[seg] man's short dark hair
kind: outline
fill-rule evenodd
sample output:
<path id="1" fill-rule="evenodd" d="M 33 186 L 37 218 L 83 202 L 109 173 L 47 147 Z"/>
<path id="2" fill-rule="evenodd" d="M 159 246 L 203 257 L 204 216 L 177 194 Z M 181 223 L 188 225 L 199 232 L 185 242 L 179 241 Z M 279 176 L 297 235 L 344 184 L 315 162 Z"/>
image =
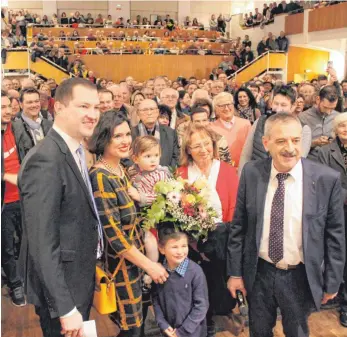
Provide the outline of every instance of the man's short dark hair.
<path id="1" fill-rule="evenodd" d="M 193 117 L 195 114 L 202 113 L 206 113 L 208 120 L 210 116 L 210 115 L 208 111 L 204 108 L 199 106 L 195 107 L 192 107 L 190 116 L 191 120 L 192 121 L 193 121 Z"/>
<path id="2" fill-rule="evenodd" d="M 113 92 L 105 88 L 101 88 L 97 90 L 98 92 L 98 94 L 110 94 L 112 96 L 112 100 L 114 100 L 114 97 Z"/>
<path id="3" fill-rule="evenodd" d="M 338 100 L 338 95 L 336 89 L 333 85 L 326 85 L 328 86 L 324 86 L 319 92 L 320 101 L 321 100 L 326 99 L 331 103 L 332 103 Z"/>
<path id="4" fill-rule="evenodd" d="M 26 88 L 22 90 L 21 89 L 19 100 L 22 104 L 24 100 L 24 96 L 28 94 L 37 94 L 39 97 L 40 95 L 39 91 L 35 88 Z"/>
<path id="5" fill-rule="evenodd" d="M 313 84 L 313 83 L 319 81 L 315 78 L 314 78 L 312 79 L 311 79 L 310 83 Z"/>
<path id="6" fill-rule="evenodd" d="M 347 83 L 347 79 L 345 79 L 341 81 L 341 86 L 346 83 Z"/>
<path id="7" fill-rule="evenodd" d="M 208 106 L 210 111 L 207 111 L 208 115 L 208 119 L 209 118 L 213 111 L 213 107 L 212 103 L 208 99 L 200 98 L 201 99 L 196 99 L 191 109 L 206 106 Z"/>
<path id="8" fill-rule="evenodd" d="M 296 100 L 296 93 L 294 89 L 290 86 L 286 85 L 281 85 L 283 86 L 277 86 L 274 88 L 273 97 L 280 95 L 287 97 L 289 99 L 290 99 L 292 106 L 295 102 Z"/>
<path id="9" fill-rule="evenodd" d="M 267 81 L 268 82 L 264 82 L 263 85 L 264 87 L 266 84 L 270 84 L 272 89 L 270 90 L 273 90 L 274 86 L 275 85 L 271 82 Z"/>
<path id="10" fill-rule="evenodd" d="M 8 97 L 7 92 L 5 90 L 1 90 L 1 97 Z"/>
<path id="11" fill-rule="evenodd" d="M 256 85 L 253 81 L 252 83 L 247 84 L 246 88 L 250 89 L 251 88 L 256 88 L 258 91 L 259 94 L 260 88 L 257 84 Z"/>
<path id="12" fill-rule="evenodd" d="M 67 106 L 73 98 L 73 89 L 77 86 L 82 86 L 86 88 L 88 88 L 92 90 L 97 90 L 95 84 L 88 80 L 81 78 L 71 78 L 64 81 L 60 84 L 56 90 L 55 97 L 55 101 L 59 102 Z"/>
<path id="13" fill-rule="evenodd" d="M 323 74 L 322 75 L 318 75 L 318 81 L 327 80 L 328 80 L 327 76 Z"/>
<path id="14" fill-rule="evenodd" d="M 123 112 L 118 112 L 114 109 L 106 112 L 101 116 L 99 121 L 89 141 L 88 147 L 89 151 L 97 156 L 103 155 L 106 147 L 111 141 L 114 134 L 114 129 L 125 122 L 128 123 L 130 129 L 130 123 L 126 116 Z"/>

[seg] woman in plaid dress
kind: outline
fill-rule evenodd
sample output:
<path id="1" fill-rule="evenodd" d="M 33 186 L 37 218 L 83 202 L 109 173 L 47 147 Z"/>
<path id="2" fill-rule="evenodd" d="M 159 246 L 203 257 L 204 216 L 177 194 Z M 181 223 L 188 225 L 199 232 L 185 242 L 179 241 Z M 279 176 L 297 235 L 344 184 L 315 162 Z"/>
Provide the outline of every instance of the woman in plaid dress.
<path id="1" fill-rule="evenodd" d="M 130 184 L 129 180 L 120 164 L 120 160 L 128 157 L 131 144 L 131 134 L 129 122 L 124 115 L 112 110 L 102 116 L 90 140 L 89 147 L 90 152 L 95 153 L 99 159 L 90 172 L 90 176 L 95 199 L 101 223 L 103 227 L 104 241 L 104 254 L 105 268 L 111 275 L 120 263 L 120 267 L 115 279 L 118 312 L 111 314 L 111 319 L 117 323 L 121 330 L 119 337 L 129 336 L 134 337 L 140 336 L 140 329 L 142 322 L 142 306 L 141 283 L 142 270 L 149 274 L 155 282 L 164 283 L 168 275 L 165 269 L 160 265 L 149 260 L 143 253 L 142 232 L 139 226 L 134 203 L 127 192 L 133 188 Z"/>

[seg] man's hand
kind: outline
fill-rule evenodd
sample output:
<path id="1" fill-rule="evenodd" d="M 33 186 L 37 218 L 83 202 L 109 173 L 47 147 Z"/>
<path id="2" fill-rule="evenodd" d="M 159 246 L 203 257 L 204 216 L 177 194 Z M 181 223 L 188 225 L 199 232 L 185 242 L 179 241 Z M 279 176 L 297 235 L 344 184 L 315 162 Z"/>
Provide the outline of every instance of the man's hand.
<path id="1" fill-rule="evenodd" d="M 135 188 L 132 186 L 128 188 L 128 193 L 130 197 L 134 200 L 139 202 L 141 198 L 140 199 L 140 195 L 136 188 Z"/>
<path id="2" fill-rule="evenodd" d="M 152 279 L 155 283 L 159 283 L 161 284 L 165 283 L 168 277 L 169 277 L 168 273 L 164 267 L 160 264 L 158 263 L 152 262 L 149 267 L 145 270 L 146 272 Z"/>
<path id="3" fill-rule="evenodd" d="M 176 329 L 173 329 L 171 326 L 164 331 L 164 332 L 167 336 L 171 337 L 175 337 L 177 336 L 176 333 Z"/>
<path id="4" fill-rule="evenodd" d="M 326 136 L 321 136 L 313 140 L 311 145 L 312 147 L 321 146 L 325 145 L 330 143 L 329 138 Z"/>
<path id="5" fill-rule="evenodd" d="M 67 317 L 60 317 L 61 326 L 62 326 L 61 334 L 63 334 L 67 337 L 82 337 L 84 336 L 83 329 L 83 319 L 81 314 L 77 311 L 72 315 Z"/>
<path id="6" fill-rule="evenodd" d="M 244 286 L 244 283 L 242 278 L 230 277 L 227 284 L 227 287 L 231 294 L 233 298 L 236 298 L 236 291 L 239 290 L 242 292 L 245 297 L 247 296 L 247 292 Z"/>
<path id="7" fill-rule="evenodd" d="M 323 298 L 321 302 L 321 304 L 325 304 L 330 300 L 336 297 L 337 295 L 337 293 L 332 294 L 324 293 Z"/>

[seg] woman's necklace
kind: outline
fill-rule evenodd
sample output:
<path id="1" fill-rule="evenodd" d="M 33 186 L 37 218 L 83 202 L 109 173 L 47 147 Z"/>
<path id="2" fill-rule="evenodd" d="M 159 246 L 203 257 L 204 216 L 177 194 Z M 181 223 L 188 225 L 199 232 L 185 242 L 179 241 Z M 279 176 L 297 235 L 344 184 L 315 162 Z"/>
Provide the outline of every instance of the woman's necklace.
<path id="1" fill-rule="evenodd" d="M 115 168 L 108 164 L 108 162 L 101 156 L 100 155 L 99 162 L 101 162 L 103 164 L 108 171 L 116 175 L 117 175 L 122 178 L 124 177 L 124 172 L 120 164 L 118 164 L 116 168 Z"/>

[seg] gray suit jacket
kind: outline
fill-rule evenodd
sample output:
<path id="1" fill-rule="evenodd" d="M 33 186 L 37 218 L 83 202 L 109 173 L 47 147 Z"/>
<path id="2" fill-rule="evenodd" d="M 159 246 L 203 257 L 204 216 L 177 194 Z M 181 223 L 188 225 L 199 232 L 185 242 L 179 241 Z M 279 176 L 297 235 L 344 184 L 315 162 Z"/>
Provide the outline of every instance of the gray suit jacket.
<path id="1" fill-rule="evenodd" d="M 334 141 L 320 148 L 318 155 L 318 161 L 332 168 L 340 173 L 341 181 L 343 189 L 344 195 L 344 200 L 347 201 L 347 172 L 345 164 L 344 159 L 336 139 Z"/>
<path id="2" fill-rule="evenodd" d="M 303 172 L 303 213 L 302 218 L 304 262 L 309 285 L 317 308 L 319 310 L 323 292 L 332 293 L 337 292 L 342 281 L 346 254 L 345 241 L 345 230 L 342 193 L 340 178 L 338 173 L 328 167 L 302 158 Z M 251 294 L 255 279 L 263 226 L 265 201 L 271 169 L 271 158 L 248 162 L 243 169 L 239 185 L 236 209 L 230 228 L 228 251 L 227 271 L 229 276 L 242 276 L 247 290 Z"/>

